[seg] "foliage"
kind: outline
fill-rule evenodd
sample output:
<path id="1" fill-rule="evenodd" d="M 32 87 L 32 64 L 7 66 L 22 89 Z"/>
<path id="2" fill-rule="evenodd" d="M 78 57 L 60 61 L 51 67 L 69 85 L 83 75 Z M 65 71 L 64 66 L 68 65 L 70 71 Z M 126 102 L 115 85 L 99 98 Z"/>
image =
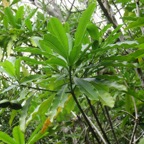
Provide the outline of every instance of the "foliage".
<path id="1" fill-rule="evenodd" d="M 61 22 L 58 18 L 46 15 L 40 10 L 25 5 L 17 6 L 18 1 L 15 0 L 11 3 L 5 0 L 1 3 L 0 12 L 0 67 L 1 89 L 0 92 L 1 97 L 0 105 L 1 109 L 0 113 L 1 121 L 0 141 L 9 144 L 22 144 L 47 143 L 80 143 L 130 143 L 137 142 L 142 143 L 143 139 L 141 139 L 143 132 L 143 108 L 144 96 L 143 59 L 144 54 L 143 45 L 143 19 L 141 7 L 143 6 L 143 2 L 135 3 L 128 0 L 124 1 L 119 0 L 115 1 L 107 1 L 112 5 L 120 5 L 124 6 L 123 24 L 117 25 L 117 29 L 111 24 L 107 24 L 102 27 L 95 22 L 93 15 L 95 12 L 96 6 L 95 2 L 89 1 L 89 5 L 81 14 L 77 12 L 76 15 L 80 15 L 80 19 L 71 22 L 75 17 L 72 13 L 67 18 L 65 22 Z M 134 14 L 139 8 L 139 15 Z M 123 40 L 119 39 L 123 36 Z"/>

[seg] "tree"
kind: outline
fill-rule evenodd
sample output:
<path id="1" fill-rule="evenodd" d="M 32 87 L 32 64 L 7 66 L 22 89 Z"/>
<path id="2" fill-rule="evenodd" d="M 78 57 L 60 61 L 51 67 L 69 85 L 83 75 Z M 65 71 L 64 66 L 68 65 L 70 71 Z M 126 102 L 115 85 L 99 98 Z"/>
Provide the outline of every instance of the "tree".
<path id="1" fill-rule="evenodd" d="M 142 143 L 143 127 L 143 89 L 144 85 L 143 70 L 143 20 L 142 13 L 143 1 L 108 1 L 77 1 L 73 0 L 70 7 L 63 1 L 59 4 L 54 1 L 34 1 L 34 9 L 27 5 L 17 5 L 18 0 L 14 0 L 11 2 L 4 0 L 1 2 L 0 13 L 1 25 L 0 34 L 0 60 L 1 74 L 0 72 L 1 82 L 1 99 L 0 103 L 1 111 L 1 123 L 0 140 L 5 143 L 9 144 L 24 143 L 30 144 L 39 143 L 72 143 L 102 143 L 106 144 L 117 143 Z M 95 16 L 97 13 L 96 9 L 101 12 L 101 23 L 96 21 Z M 115 12 L 123 21 L 121 25 L 114 16 Z M 80 3 L 84 3 L 84 7 L 78 7 Z M 120 9 L 125 13 L 122 16 Z"/>

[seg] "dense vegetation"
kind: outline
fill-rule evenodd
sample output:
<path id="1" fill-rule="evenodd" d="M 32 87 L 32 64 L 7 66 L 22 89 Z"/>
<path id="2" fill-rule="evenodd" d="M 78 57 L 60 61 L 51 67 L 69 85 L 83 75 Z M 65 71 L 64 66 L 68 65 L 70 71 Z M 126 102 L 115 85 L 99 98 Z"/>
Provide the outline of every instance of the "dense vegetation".
<path id="1" fill-rule="evenodd" d="M 66 1 L 62 0 L 60 4 L 55 1 L 36 1 L 25 4 L 18 0 L 9 1 L 3 0 L 0 3 L 0 98 L 0 136 L 1 144 L 65 144 L 125 144 L 143 144 L 144 124 L 144 63 L 143 59 L 144 55 L 144 19 L 143 15 L 144 11 L 144 0 L 133 1 L 129 0 L 91 0 L 87 1 L 83 0 Z M 97 20 L 97 13 L 99 18 Z"/>

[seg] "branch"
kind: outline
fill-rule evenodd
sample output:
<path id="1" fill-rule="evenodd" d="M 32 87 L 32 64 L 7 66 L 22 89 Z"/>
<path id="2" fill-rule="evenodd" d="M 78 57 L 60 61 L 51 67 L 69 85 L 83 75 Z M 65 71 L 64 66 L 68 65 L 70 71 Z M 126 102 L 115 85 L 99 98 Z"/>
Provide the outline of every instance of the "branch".
<path id="1" fill-rule="evenodd" d="M 73 1 L 69 10 L 68 15 L 66 19 L 66 22 L 68 20 L 71 14 L 71 11 L 74 5 L 75 1 L 76 0 L 73 0 Z"/>
<path id="2" fill-rule="evenodd" d="M 107 143 L 104 139 L 100 132 L 97 128 L 87 116 L 86 116 L 90 123 L 93 127 L 97 133 L 100 137 L 104 144 L 108 144 Z"/>
<path id="3" fill-rule="evenodd" d="M 116 144 L 118 144 L 118 141 L 115 133 L 114 130 L 110 116 L 108 110 L 106 106 L 104 107 L 107 115 L 110 126 L 115 140 Z"/>
<path id="4" fill-rule="evenodd" d="M 94 110 L 90 100 L 89 100 L 87 96 L 86 96 L 88 103 L 91 109 L 94 116 L 99 127 L 103 134 L 105 139 L 106 139 L 107 143 L 110 144 L 110 142 L 103 128 L 102 127 L 100 122 L 95 111 Z"/>
<path id="5" fill-rule="evenodd" d="M 114 22 L 112 18 L 109 14 L 109 13 L 105 7 L 102 1 L 101 0 L 97 0 L 101 8 L 104 13 L 104 14 L 110 23 L 112 23 L 114 28 L 116 28 L 118 24 L 115 22 Z"/>
<path id="6" fill-rule="evenodd" d="M 91 130 L 92 134 L 99 144 L 100 144 L 100 141 L 97 136 L 90 123 L 82 108 L 81 107 L 81 106 L 78 101 L 74 92 L 72 81 L 71 66 L 69 69 L 69 74 L 70 86 L 70 90 L 74 100 L 76 103 L 78 107 L 84 118 L 88 125 L 90 130 Z"/>
<path id="7" fill-rule="evenodd" d="M 56 93 L 57 91 L 46 89 L 34 87 L 25 85 L 19 85 L 20 87 L 23 86 L 21 87 L 26 87 L 30 89 L 34 89 L 40 91 L 45 91 L 52 92 Z"/>
<path id="8" fill-rule="evenodd" d="M 132 134 L 131 139 L 129 143 L 130 144 L 135 143 L 134 140 L 133 140 L 135 135 L 138 123 L 138 114 L 136 104 L 133 96 L 131 96 L 134 106 L 135 114 L 135 121 Z"/>

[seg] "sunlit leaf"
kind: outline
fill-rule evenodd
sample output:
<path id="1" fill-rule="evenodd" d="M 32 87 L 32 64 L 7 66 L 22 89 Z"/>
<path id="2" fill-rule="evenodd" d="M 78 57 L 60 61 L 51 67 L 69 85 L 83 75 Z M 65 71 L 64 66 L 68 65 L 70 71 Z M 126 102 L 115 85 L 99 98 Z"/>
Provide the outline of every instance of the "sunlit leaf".
<path id="1" fill-rule="evenodd" d="M 54 36 L 50 34 L 48 34 L 44 36 L 44 40 L 46 45 L 51 48 L 56 52 L 62 56 L 66 59 L 67 59 L 67 52 L 64 47 L 58 39 Z"/>
<path id="2" fill-rule="evenodd" d="M 68 48 L 69 50 L 68 45 L 68 39 L 65 31 L 64 28 L 61 23 L 57 18 L 51 18 L 49 22 L 50 32 L 55 35 L 60 42 L 63 46 L 65 53 L 66 54 L 68 55 Z"/>
<path id="3" fill-rule="evenodd" d="M 95 4 L 91 4 L 82 15 L 82 16 L 79 22 L 78 27 L 75 34 L 75 38 L 74 45 L 71 51 L 69 61 L 70 61 L 70 65 L 71 65 L 75 62 L 79 55 L 82 47 L 81 48 L 81 43 L 85 33 L 88 22 L 89 23 L 91 16 L 94 11 L 95 7 L 96 7 Z"/>
<path id="4" fill-rule="evenodd" d="M 144 17 L 141 17 L 137 18 L 137 20 L 133 22 L 130 23 L 126 28 L 126 29 L 139 27 L 144 26 Z"/>
<path id="5" fill-rule="evenodd" d="M 95 24 L 91 23 L 90 22 L 87 26 L 87 30 L 89 33 L 92 39 L 95 40 L 99 41 L 99 32 L 98 28 Z"/>
<path id="6" fill-rule="evenodd" d="M 7 17 L 10 24 L 14 27 L 16 26 L 15 16 L 14 16 L 12 11 L 10 7 L 6 7 L 8 8 L 5 8 L 5 13 Z"/>
<path id="7" fill-rule="evenodd" d="M 88 7 L 82 15 L 79 21 L 78 27 L 75 34 L 75 38 L 74 47 L 76 47 L 80 45 L 83 38 L 84 34 L 86 30 L 87 24 L 89 23 L 92 13 L 93 13 L 96 6 L 95 4 L 92 4 L 88 6 Z"/>
<path id="8" fill-rule="evenodd" d="M 20 130 L 19 126 L 15 126 L 17 127 L 14 127 L 13 132 L 13 136 L 16 142 L 20 144 L 25 144 L 25 142 L 24 133 Z"/>
<path id="9" fill-rule="evenodd" d="M 20 6 L 17 11 L 16 14 L 15 18 L 16 16 L 16 22 L 20 24 L 21 24 L 21 21 L 24 15 L 24 6 Z"/>
<path id="10" fill-rule="evenodd" d="M 0 131 L 0 140 L 6 143 L 7 144 L 17 144 L 17 143 L 14 139 L 4 132 Z"/>
<path id="11" fill-rule="evenodd" d="M 15 77 L 15 70 L 14 66 L 11 62 L 6 60 L 6 62 L 5 60 L 2 64 L 1 62 L 0 64 L 3 68 L 4 70 L 9 76 L 14 77 Z"/>

